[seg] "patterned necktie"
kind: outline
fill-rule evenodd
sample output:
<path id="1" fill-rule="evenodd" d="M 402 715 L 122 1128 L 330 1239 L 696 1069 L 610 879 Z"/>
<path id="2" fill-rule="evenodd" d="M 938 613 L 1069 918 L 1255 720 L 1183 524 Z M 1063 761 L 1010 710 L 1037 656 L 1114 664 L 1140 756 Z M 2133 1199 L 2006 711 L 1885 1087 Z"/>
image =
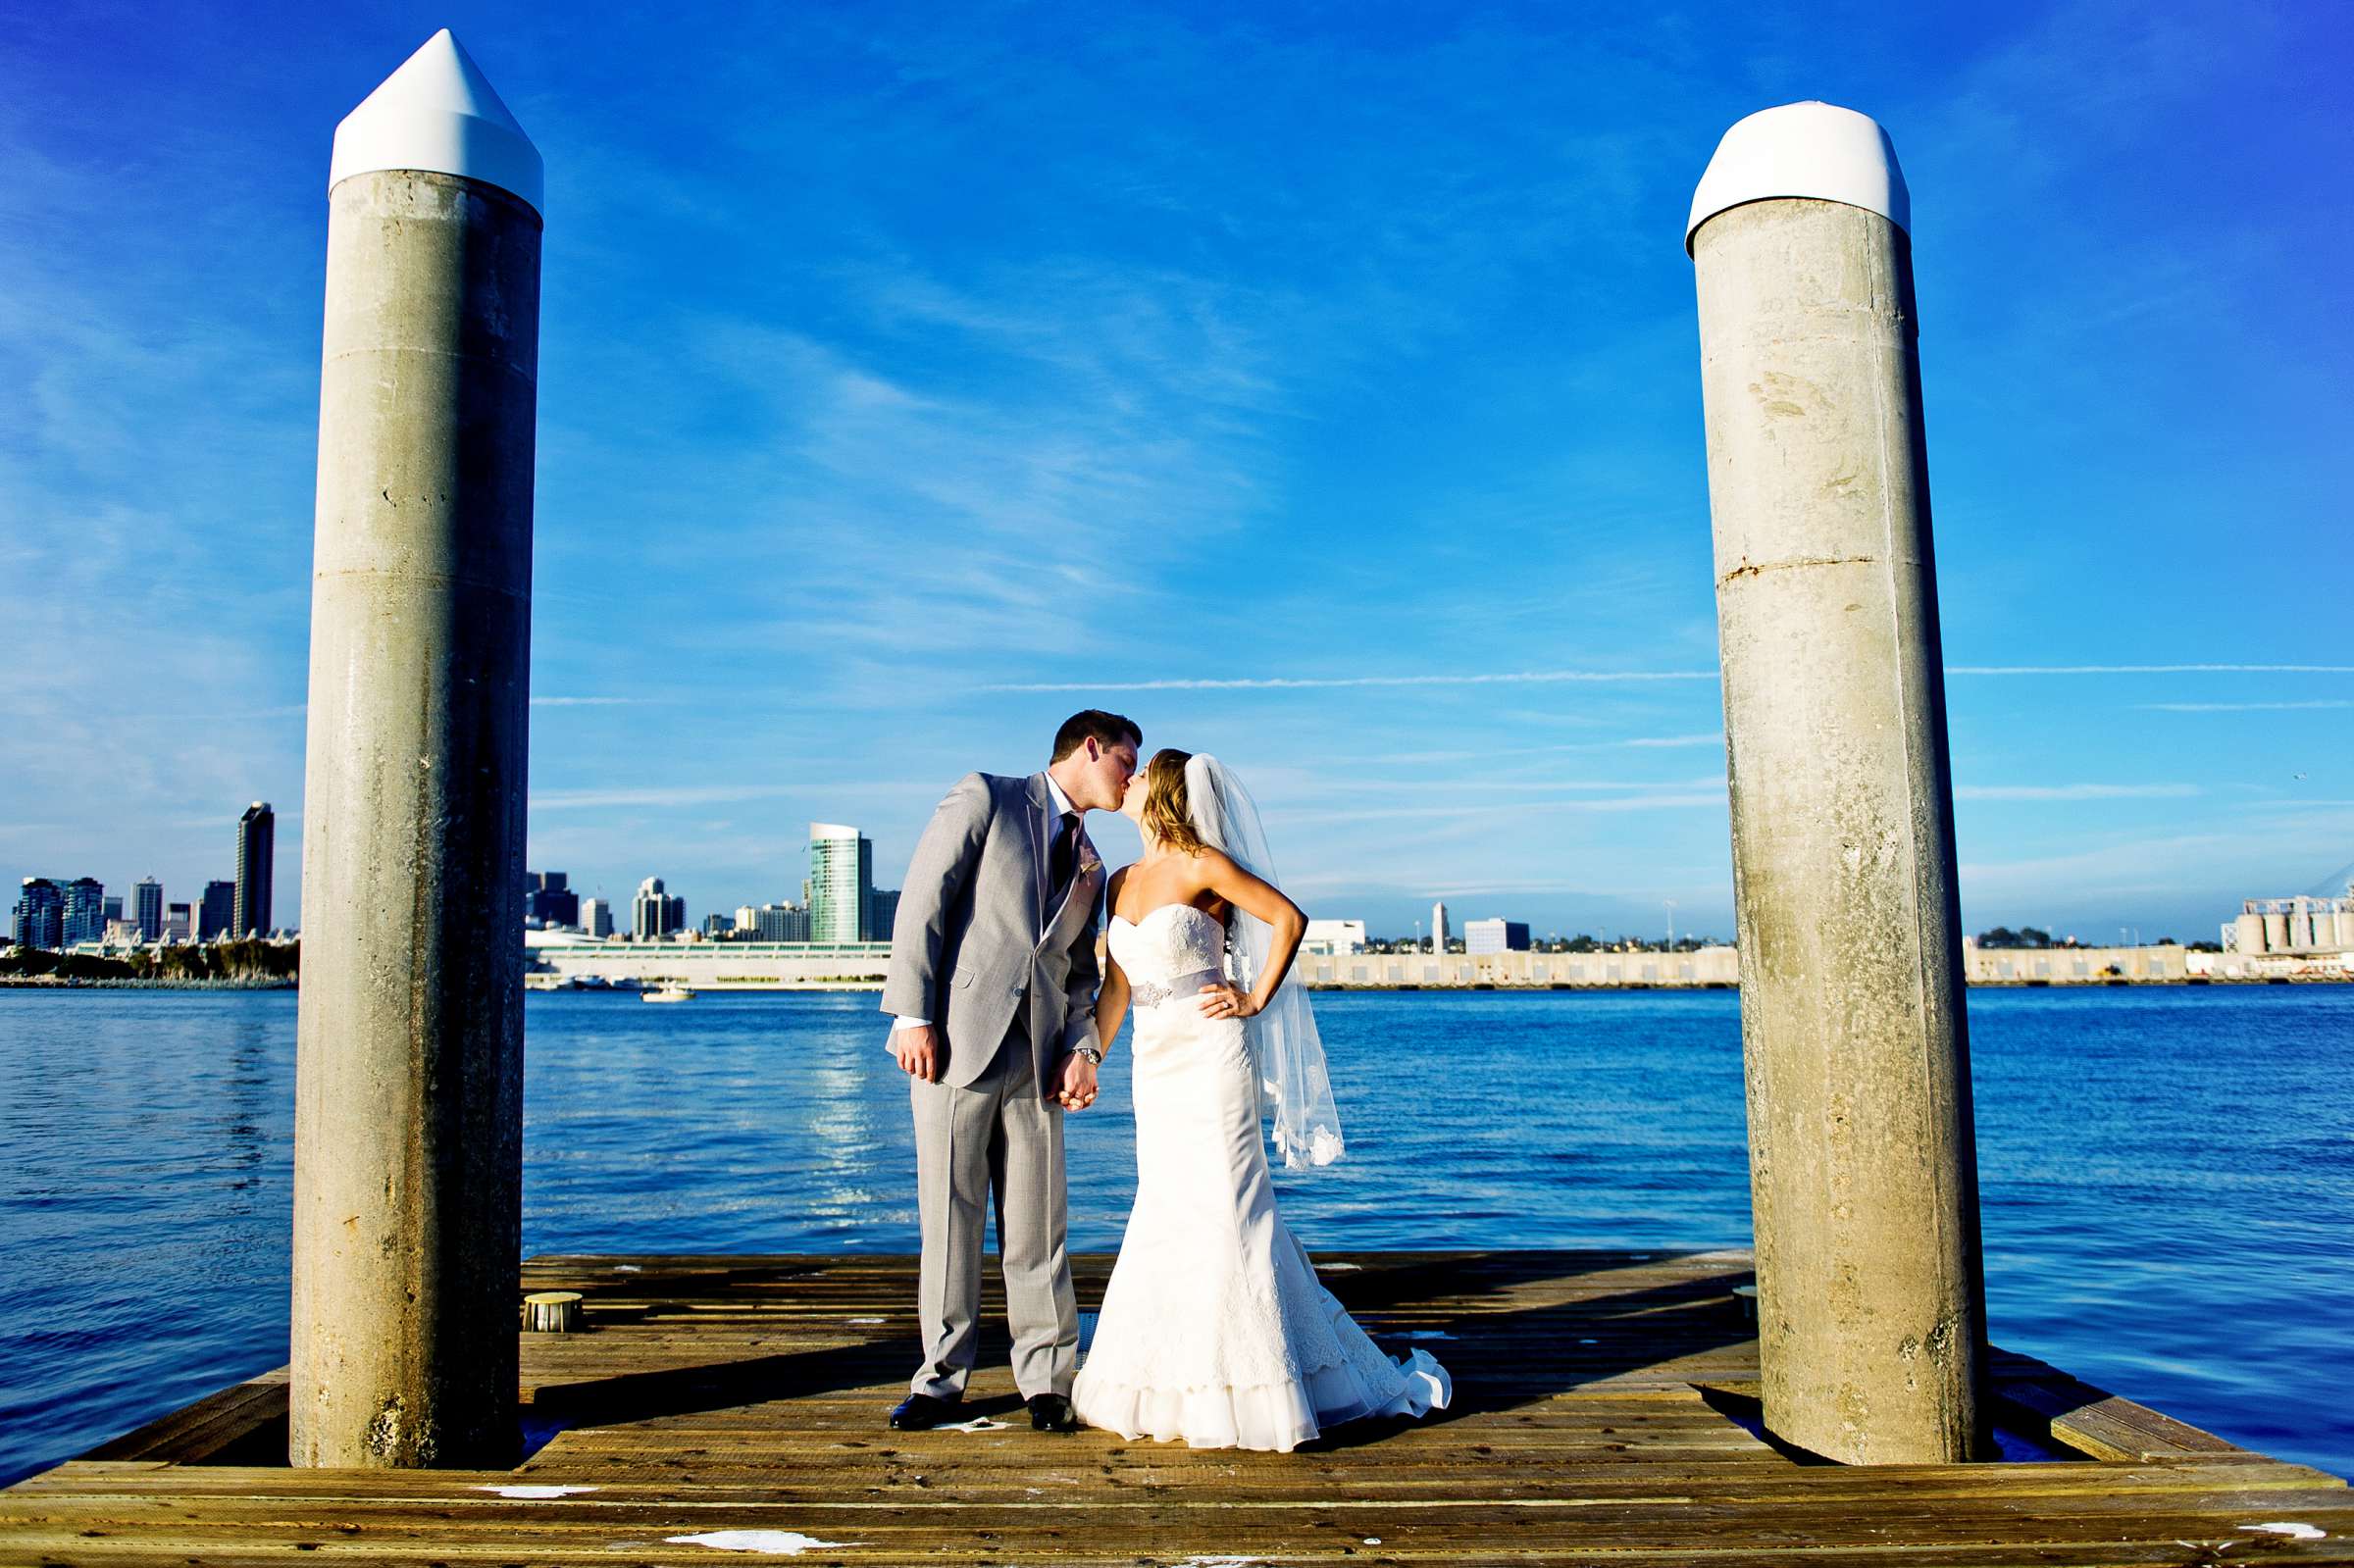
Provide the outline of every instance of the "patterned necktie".
<path id="1" fill-rule="evenodd" d="M 1050 900 L 1058 903 L 1069 884 L 1076 857 L 1080 819 L 1077 813 L 1063 813 L 1059 820 L 1059 826 L 1050 856 Z"/>

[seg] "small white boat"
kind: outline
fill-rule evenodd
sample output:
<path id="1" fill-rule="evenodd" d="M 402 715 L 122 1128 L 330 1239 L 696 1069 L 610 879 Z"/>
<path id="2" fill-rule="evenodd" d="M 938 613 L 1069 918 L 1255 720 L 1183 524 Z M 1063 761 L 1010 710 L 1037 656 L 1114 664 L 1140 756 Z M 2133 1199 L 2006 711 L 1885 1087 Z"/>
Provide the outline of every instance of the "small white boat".
<path id="1" fill-rule="evenodd" d="M 695 992 L 684 983 L 671 981 L 641 991 L 640 1000 L 646 1002 L 682 1002 L 694 998 Z"/>
<path id="2" fill-rule="evenodd" d="M 525 985 L 528 989 L 545 991 L 557 991 L 578 988 L 578 982 L 573 978 L 551 973 L 530 973 L 525 976 Z"/>

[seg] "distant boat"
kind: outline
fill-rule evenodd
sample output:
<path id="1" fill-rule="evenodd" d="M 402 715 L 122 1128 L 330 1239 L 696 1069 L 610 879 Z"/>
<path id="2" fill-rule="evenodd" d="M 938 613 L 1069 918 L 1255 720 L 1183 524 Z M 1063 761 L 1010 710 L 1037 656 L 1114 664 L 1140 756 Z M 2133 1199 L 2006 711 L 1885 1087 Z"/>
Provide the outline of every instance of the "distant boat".
<path id="1" fill-rule="evenodd" d="M 682 1002 L 694 998 L 695 992 L 683 983 L 672 981 L 641 991 L 640 1000 L 646 1002 Z"/>
<path id="2" fill-rule="evenodd" d="M 580 983 L 577 979 L 552 973 L 532 973 L 526 975 L 524 982 L 528 990 L 554 991 L 579 988 Z"/>

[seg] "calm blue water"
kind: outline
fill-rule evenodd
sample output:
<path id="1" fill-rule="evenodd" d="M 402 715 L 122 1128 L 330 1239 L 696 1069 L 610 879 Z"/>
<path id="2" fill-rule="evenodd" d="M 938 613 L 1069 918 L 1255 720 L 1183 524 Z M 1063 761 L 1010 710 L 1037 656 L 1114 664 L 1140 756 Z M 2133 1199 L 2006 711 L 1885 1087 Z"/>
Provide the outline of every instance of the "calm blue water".
<path id="1" fill-rule="evenodd" d="M 1976 992 L 1971 1000 L 1989 1302 L 1995 1340 L 2255 1447 L 2340 1472 L 2354 1465 L 2354 986 Z M 295 1000 L 291 993 L 0 992 L 0 1483 L 81 1450 L 211 1390 L 284 1362 Z M 1326 1172 L 1280 1178 L 1288 1218 L 1315 1248 L 1577 1244 L 1714 1246 L 1749 1241 L 1736 997 L 1708 993 L 1319 995 L 1353 1159 Z M 872 996 L 707 996 L 682 1007 L 648 1007 L 626 995 L 546 994 L 529 1002 L 526 1251 L 914 1250 L 905 1082 L 886 1058 Z M 1102 1101 L 1070 1121 L 1073 1245 L 1115 1247 L 1132 1190 L 1125 1087 L 1116 1070 Z"/>

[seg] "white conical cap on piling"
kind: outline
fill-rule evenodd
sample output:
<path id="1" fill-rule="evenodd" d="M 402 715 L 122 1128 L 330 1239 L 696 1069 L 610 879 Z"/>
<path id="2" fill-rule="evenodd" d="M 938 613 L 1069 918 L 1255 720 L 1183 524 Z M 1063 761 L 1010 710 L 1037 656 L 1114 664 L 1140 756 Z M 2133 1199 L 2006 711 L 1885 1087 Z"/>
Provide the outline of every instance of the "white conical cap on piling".
<path id="1" fill-rule="evenodd" d="M 1910 233 L 1909 193 L 1888 135 L 1874 120 L 1858 112 L 1816 100 L 1769 108 L 1740 120 L 1725 132 L 1695 192 L 1686 230 L 1687 252 L 1700 226 L 1729 208 L 1756 201 L 1791 197 L 1828 200 L 1875 212 Z"/>
<path id="2" fill-rule="evenodd" d="M 329 188 L 355 175 L 387 170 L 419 170 L 475 179 L 506 190 L 543 214 L 543 165 L 539 153 L 475 63 L 447 28 L 438 31 L 351 112 L 335 129 Z"/>

